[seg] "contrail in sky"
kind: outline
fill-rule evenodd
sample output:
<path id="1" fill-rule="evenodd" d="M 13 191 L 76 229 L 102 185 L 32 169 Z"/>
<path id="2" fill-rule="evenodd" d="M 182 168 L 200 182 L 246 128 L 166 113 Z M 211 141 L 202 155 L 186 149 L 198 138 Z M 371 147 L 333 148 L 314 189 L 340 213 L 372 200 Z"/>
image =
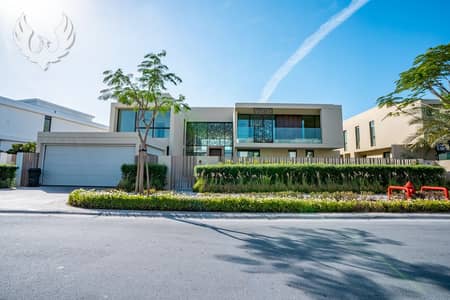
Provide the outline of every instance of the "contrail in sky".
<path id="1" fill-rule="evenodd" d="M 366 4 L 370 0 L 352 0 L 349 6 L 348 6 L 332 17 L 325 23 L 320 26 L 318 30 L 308 37 L 307 37 L 296 51 L 272 76 L 263 89 L 260 98 L 260 102 L 267 102 L 278 85 L 281 80 L 291 71 L 296 64 L 300 61 L 323 39 L 331 32 L 350 17 L 357 11 Z"/>

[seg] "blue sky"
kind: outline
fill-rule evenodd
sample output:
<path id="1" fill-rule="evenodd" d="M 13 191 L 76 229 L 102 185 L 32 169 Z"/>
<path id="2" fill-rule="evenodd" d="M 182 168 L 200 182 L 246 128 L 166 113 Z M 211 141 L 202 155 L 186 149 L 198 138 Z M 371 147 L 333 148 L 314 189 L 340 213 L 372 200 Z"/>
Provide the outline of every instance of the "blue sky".
<path id="1" fill-rule="evenodd" d="M 96 121 L 107 124 L 109 116 L 109 103 L 96 100 L 102 85 L 102 71 L 120 67 L 131 73 L 146 53 L 167 49 L 167 65 L 184 80 L 181 85 L 171 90 L 173 94 L 183 93 L 191 106 L 230 106 L 237 101 L 258 101 L 264 86 L 274 73 L 296 50 L 303 41 L 331 17 L 349 5 L 350 1 L 327 0 L 277 1 L 247 0 L 138 1 L 98 0 L 42 0 L 37 4 L 31 0 L 0 0 L 0 7 L 0 95 L 13 98 L 40 98 L 96 115 Z M 414 57 L 430 47 L 450 42 L 450 1 L 405 1 L 371 0 L 321 41 L 278 85 L 269 102 L 294 102 L 342 104 L 344 119 L 375 105 L 376 98 L 390 91 L 399 73 L 410 66 Z M 17 18 L 24 12 L 35 29 L 48 34 L 59 21 L 62 10 L 72 19 L 77 35 L 76 41 L 68 56 L 45 72 L 24 58 L 14 43 L 12 33 Z"/>

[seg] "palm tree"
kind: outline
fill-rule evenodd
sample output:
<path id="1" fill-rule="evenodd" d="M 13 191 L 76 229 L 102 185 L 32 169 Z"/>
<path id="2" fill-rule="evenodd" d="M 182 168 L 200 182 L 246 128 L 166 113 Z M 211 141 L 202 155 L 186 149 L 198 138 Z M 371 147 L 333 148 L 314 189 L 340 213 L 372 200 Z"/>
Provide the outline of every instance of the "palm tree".
<path id="1" fill-rule="evenodd" d="M 412 118 L 408 125 L 414 126 L 418 126 L 418 130 L 405 141 L 412 146 L 410 147 L 415 150 L 433 147 L 440 143 L 447 143 L 450 139 L 450 109 L 446 109 L 439 105 L 438 106 L 428 105 L 423 105 L 425 106 L 412 109 L 408 112 L 412 117 Z M 417 111 L 420 108 L 422 112 Z"/>

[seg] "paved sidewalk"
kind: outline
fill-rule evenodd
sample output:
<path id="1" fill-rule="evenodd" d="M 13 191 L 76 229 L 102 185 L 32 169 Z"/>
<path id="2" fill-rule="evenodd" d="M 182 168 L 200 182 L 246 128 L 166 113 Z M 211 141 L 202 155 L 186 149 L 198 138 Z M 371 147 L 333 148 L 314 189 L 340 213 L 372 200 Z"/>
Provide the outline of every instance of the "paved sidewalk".
<path id="1" fill-rule="evenodd" d="M 116 210 L 88 209 L 78 208 L 67 205 L 68 193 L 77 188 L 71 187 L 39 187 L 35 188 L 0 189 L 0 213 L 55 214 L 80 215 L 117 216 L 148 217 L 156 218 L 160 217 L 169 218 L 217 219 L 450 219 L 450 214 L 424 214 L 418 213 L 414 214 L 388 213 L 305 213 L 301 214 L 295 213 L 232 213 L 210 212 L 188 212 L 166 211 L 150 211 Z"/>

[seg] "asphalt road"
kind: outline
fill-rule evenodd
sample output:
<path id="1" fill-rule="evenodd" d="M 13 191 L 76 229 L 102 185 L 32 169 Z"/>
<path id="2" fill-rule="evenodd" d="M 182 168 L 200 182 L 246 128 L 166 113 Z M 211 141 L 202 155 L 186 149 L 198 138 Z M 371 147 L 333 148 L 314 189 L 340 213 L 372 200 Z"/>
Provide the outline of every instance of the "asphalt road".
<path id="1" fill-rule="evenodd" d="M 306 299 L 394 299 L 403 298 L 450 299 L 450 220 L 210 220 L 133 217 L 124 217 L 21 215 L 1 214 L 0 219 L 0 299 Z"/>

